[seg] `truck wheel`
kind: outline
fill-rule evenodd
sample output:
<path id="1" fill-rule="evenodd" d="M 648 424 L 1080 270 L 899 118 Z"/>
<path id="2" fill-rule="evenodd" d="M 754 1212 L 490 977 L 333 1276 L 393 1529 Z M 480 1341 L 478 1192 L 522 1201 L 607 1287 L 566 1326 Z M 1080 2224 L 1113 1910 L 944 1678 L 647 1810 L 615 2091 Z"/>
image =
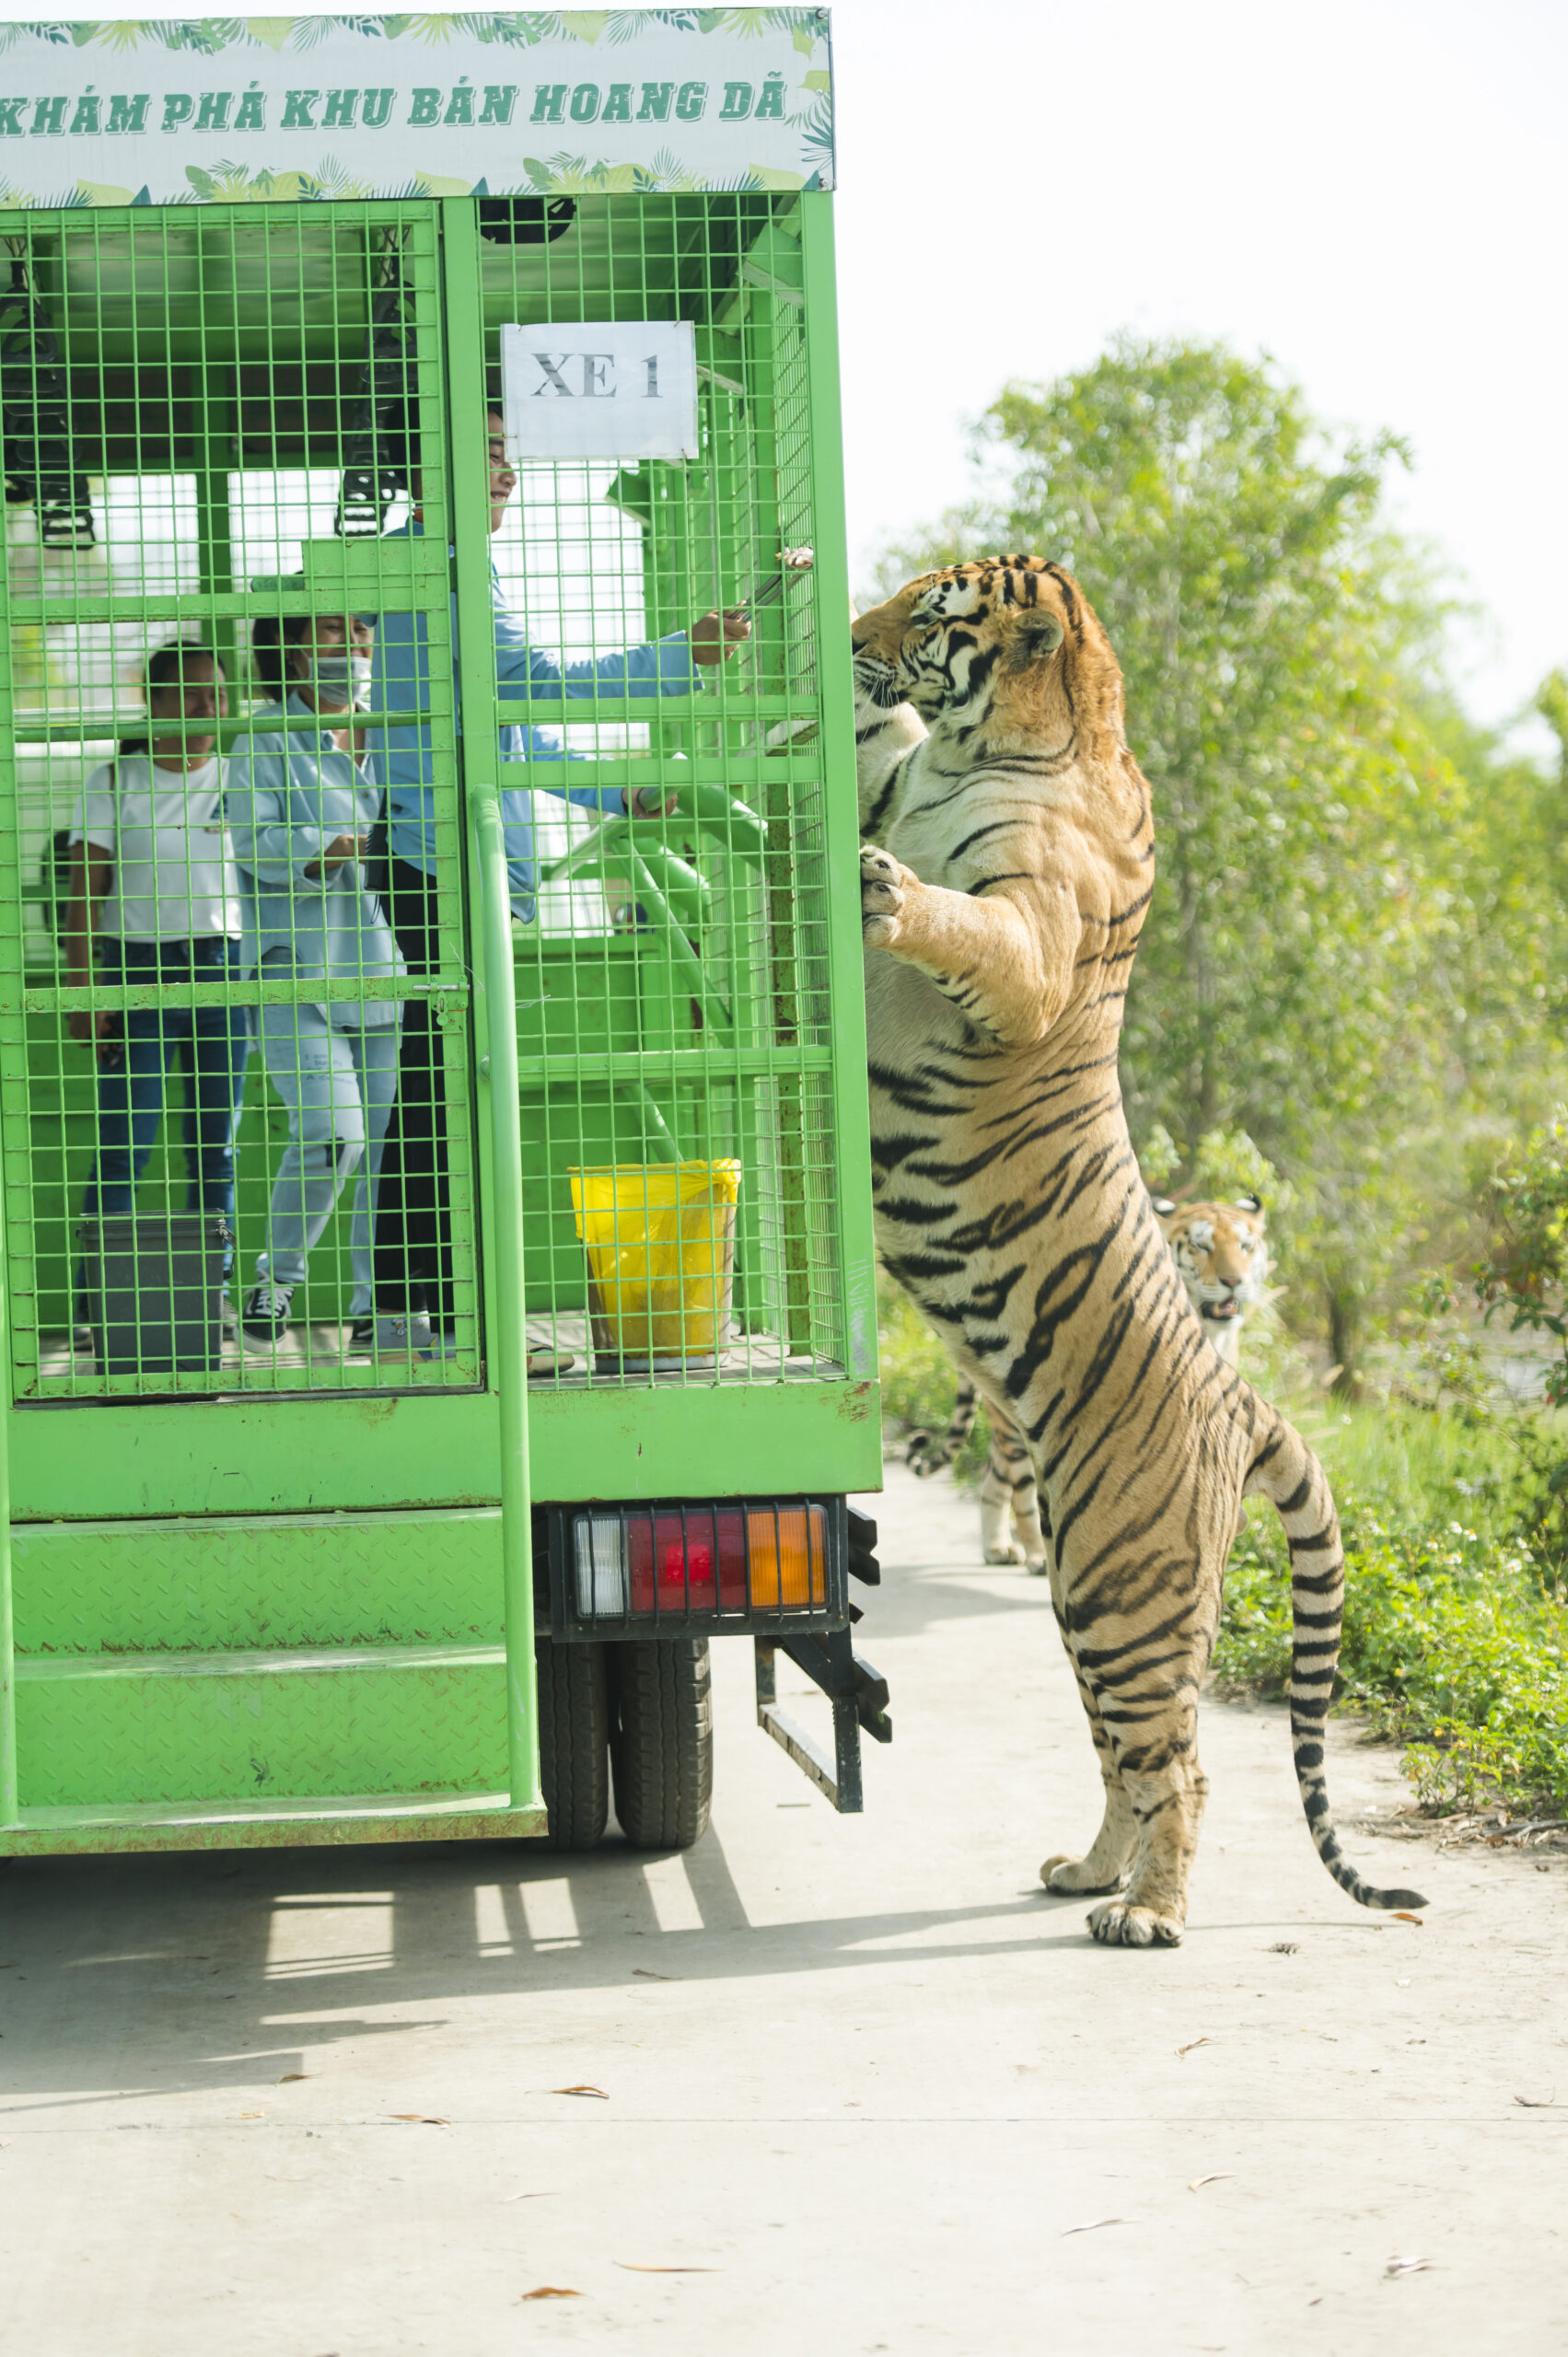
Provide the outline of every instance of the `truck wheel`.
<path id="1" fill-rule="evenodd" d="M 610 1742 L 616 1814 L 630 1843 L 640 1850 L 685 1850 L 702 1837 L 709 1821 L 713 1778 L 711 1679 L 708 1642 L 704 1638 L 664 1642 L 625 1643 L 608 1645 L 617 1723 Z"/>
<path id="2" fill-rule="evenodd" d="M 608 1749 L 611 1722 L 604 1645 L 593 1643 L 557 1644 L 543 1636 L 536 1643 L 541 1787 L 550 1819 L 545 1842 L 557 1851 L 586 1851 L 598 1844 L 605 1831 L 609 1806 Z"/>

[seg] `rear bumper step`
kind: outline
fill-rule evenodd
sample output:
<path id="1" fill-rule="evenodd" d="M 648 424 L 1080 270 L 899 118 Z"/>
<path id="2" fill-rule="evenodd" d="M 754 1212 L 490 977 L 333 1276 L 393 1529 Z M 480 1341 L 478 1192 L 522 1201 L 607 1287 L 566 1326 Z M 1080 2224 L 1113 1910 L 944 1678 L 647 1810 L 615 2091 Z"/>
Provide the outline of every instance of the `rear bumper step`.
<path id="1" fill-rule="evenodd" d="M 408 1841 L 519 1839 L 545 1832 L 544 1806 L 513 1808 L 505 1793 L 425 1794 L 327 1796 L 247 1802 L 87 1805 L 23 1809 L 18 1825 L 0 1829 L 0 1856 L 175 1850 L 215 1850 Z"/>

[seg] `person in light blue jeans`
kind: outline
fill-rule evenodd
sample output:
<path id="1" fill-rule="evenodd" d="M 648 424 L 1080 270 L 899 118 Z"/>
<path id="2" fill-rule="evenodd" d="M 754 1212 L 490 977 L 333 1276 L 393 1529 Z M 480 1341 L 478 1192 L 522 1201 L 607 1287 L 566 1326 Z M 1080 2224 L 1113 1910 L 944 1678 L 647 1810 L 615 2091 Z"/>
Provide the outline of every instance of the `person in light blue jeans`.
<path id="1" fill-rule="evenodd" d="M 372 630 L 351 617 L 261 618 L 253 629 L 253 666 L 275 702 L 256 714 L 253 733 L 235 743 L 225 801 L 245 910 L 244 970 L 266 979 L 386 983 L 407 970 L 386 916 L 363 871 L 383 793 L 365 765 L 352 716 L 369 679 Z M 367 1349 L 372 1337 L 372 1240 L 381 1147 L 397 1090 L 400 1004 L 395 998 L 349 994 L 261 1008 L 261 1045 L 267 1077 L 289 1111 L 289 1142 L 272 1189 L 266 1245 L 241 1313 L 241 1329 L 250 1341 L 276 1346 L 286 1334 L 293 1295 L 347 1180 L 356 1178 L 351 1234 L 351 1350 Z M 319 715 L 320 729 L 268 729 L 269 709 L 278 717 Z"/>

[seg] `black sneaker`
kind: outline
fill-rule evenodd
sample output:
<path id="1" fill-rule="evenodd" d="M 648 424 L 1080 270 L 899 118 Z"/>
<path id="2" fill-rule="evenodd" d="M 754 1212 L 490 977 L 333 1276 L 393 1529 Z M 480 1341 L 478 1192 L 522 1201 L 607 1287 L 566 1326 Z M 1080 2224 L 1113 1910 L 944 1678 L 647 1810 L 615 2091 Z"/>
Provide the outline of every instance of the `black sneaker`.
<path id="1" fill-rule="evenodd" d="M 255 1341 L 276 1344 L 286 1334 L 293 1287 L 277 1285 L 269 1279 L 259 1282 L 245 1298 L 241 1318 L 242 1330 L 245 1336 Z"/>
<path id="2" fill-rule="evenodd" d="M 369 1354 L 374 1349 L 376 1340 L 377 1321 L 373 1313 L 352 1319 L 349 1329 L 349 1350 L 352 1354 Z"/>

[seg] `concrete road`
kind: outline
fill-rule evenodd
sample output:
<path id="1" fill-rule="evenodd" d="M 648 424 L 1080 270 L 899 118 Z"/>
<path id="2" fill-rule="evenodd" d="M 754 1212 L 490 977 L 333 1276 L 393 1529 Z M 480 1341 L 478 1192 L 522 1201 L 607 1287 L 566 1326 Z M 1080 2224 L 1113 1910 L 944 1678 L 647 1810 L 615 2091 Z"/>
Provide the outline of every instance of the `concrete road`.
<path id="1" fill-rule="evenodd" d="M 1364 1915 L 1321 1873 L 1299 1817 L 1281 1713 L 1212 1704 L 1203 1749 L 1214 1787 L 1185 1947 L 1174 1953 L 1101 1951 L 1086 1937 L 1083 1905 L 1040 1895 L 1038 1861 L 1093 1831 L 1098 1781 L 1040 1583 L 975 1567 L 973 1504 L 894 1470 L 882 1511 L 888 1576 L 860 1641 L 893 1683 L 896 1747 L 868 1751 L 866 1815 L 839 1820 L 750 1722 L 749 1647 L 716 1644 L 719 1786 L 714 1832 L 688 1858 L 643 1861 L 614 1840 L 578 1862 L 492 1847 L 19 1864 L 0 1876 L 0 2328 L 15 2357 L 492 2357 L 550 2349 L 775 2352 L 1267 2351 L 1270 2357 L 1560 2351 L 1568 2341 L 1563 2250 L 1568 2038 L 1562 1996 L 1562 1867 L 1350 1834 L 1353 1854 L 1382 1881 L 1417 1882 L 1432 1901 L 1423 1925 Z M 1400 1794 L 1394 1760 L 1339 1733 L 1330 1780 L 1342 1826 Z"/>

